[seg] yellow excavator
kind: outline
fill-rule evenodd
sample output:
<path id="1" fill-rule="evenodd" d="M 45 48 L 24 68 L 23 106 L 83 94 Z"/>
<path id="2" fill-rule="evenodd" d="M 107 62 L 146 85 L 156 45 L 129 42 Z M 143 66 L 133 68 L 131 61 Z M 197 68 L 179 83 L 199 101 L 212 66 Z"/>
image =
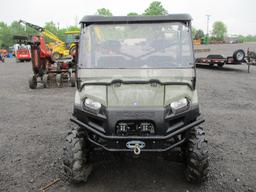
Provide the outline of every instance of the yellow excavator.
<path id="1" fill-rule="evenodd" d="M 52 58 L 53 60 L 57 60 L 64 57 L 67 57 L 73 54 L 75 50 L 75 37 L 81 32 L 79 31 L 69 31 L 65 32 L 66 39 L 65 42 L 61 40 L 61 39 L 51 32 L 44 28 L 30 23 L 23 20 L 20 20 L 19 23 L 21 23 L 33 29 L 38 31 L 46 37 L 52 40 L 54 42 L 48 44 L 49 49 L 52 51 Z"/>

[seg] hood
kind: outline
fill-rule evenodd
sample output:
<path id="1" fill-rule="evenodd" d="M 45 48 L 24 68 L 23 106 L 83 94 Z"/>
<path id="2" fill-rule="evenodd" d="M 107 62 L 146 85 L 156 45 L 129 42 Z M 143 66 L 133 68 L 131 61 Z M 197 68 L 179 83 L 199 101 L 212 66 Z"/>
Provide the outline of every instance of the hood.
<path id="1" fill-rule="evenodd" d="M 88 97 L 100 102 L 104 105 L 110 107 L 161 107 L 169 104 L 172 100 L 176 100 L 182 97 L 187 97 L 193 100 L 195 91 L 191 89 L 192 85 L 192 80 L 195 75 L 193 69 L 125 69 L 125 70 L 119 69 L 87 69 L 78 72 L 81 79 L 82 88 L 80 93 L 82 98 Z"/>

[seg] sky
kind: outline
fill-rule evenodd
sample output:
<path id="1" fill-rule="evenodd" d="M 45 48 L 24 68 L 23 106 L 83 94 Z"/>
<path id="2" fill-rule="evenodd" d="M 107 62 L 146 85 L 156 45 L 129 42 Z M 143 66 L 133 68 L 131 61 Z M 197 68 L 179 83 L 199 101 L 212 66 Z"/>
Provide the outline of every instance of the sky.
<path id="1" fill-rule="evenodd" d="M 46 21 L 53 21 L 61 27 L 65 27 L 76 23 L 85 15 L 91 15 L 96 13 L 97 9 L 102 8 L 107 8 L 115 15 L 127 15 L 127 13 L 132 12 L 143 13 L 145 10 L 153 0 L 73 0 L 9 0 L 1 5 L 0 16 L 0 20 L 10 24 L 12 21 L 22 19 L 35 24 L 43 26 Z M 229 35 L 239 34 L 246 35 L 251 34 L 256 36 L 256 0 L 178 0 L 158 0 L 161 1 L 165 9 L 167 9 L 168 13 L 189 13 L 193 18 L 192 24 L 195 28 L 200 29 L 206 32 L 207 24 L 207 19 L 206 15 L 210 15 L 209 25 L 211 32 L 214 21 L 223 21 L 227 27 Z"/>

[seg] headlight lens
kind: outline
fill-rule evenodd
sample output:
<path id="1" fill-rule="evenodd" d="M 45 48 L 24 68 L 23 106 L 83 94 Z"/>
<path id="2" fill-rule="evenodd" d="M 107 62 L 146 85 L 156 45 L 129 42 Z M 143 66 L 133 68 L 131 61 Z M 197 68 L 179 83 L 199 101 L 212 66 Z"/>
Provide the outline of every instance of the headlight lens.
<path id="1" fill-rule="evenodd" d="M 170 105 L 171 109 L 175 111 L 178 111 L 179 112 L 183 110 L 183 109 L 186 110 L 189 104 L 188 100 L 187 98 L 183 98 L 177 101 L 172 102 Z"/>
<path id="2" fill-rule="evenodd" d="M 84 106 L 87 108 L 97 111 L 101 108 L 101 103 L 100 103 L 96 101 L 91 100 L 93 99 L 86 98 L 84 101 Z"/>

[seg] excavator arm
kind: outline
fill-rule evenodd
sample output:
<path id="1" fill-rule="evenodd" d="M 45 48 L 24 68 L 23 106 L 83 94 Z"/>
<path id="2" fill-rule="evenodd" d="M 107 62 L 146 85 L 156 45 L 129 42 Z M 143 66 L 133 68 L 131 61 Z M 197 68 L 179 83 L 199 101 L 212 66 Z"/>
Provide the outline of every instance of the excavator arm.
<path id="1" fill-rule="evenodd" d="M 44 28 L 33 24 L 25 21 L 24 20 L 20 20 L 19 23 L 21 23 L 35 30 L 40 32 L 45 36 L 57 43 L 59 44 L 66 45 L 64 44 L 66 43 L 61 40 L 55 35 L 51 32 Z"/>

